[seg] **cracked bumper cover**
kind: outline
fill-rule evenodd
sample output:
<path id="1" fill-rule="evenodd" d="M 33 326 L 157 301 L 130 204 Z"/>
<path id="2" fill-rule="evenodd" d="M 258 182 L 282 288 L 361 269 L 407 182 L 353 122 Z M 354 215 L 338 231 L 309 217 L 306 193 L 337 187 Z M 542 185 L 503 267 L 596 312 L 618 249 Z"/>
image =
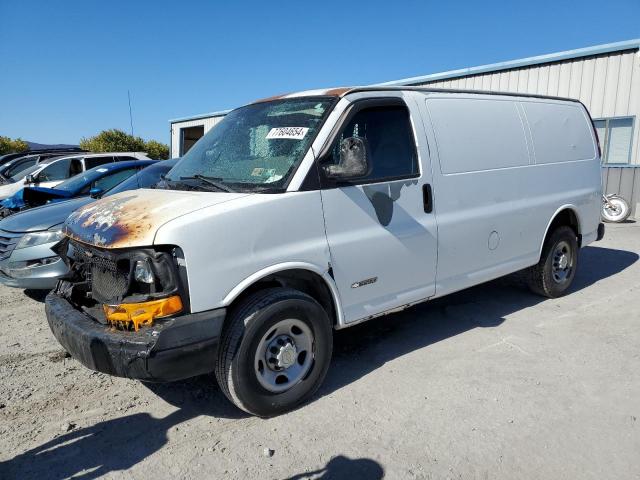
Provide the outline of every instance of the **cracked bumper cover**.
<path id="1" fill-rule="evenodd" d="M 113 375 L 147 381 L 173 381 L 211 372 L 214 368 L 219 340 L 225 316 L 226 310 L 220 309 L 159 320 L 153 326 L 144 328 L 137 332 L 118 331 L 100 323 L 88 315 L 74 308 L 67 300 L 52 292 L 47 296 L 45 306 L 48 323 L 55 337 L 72 356 L 90 369 Z"/>

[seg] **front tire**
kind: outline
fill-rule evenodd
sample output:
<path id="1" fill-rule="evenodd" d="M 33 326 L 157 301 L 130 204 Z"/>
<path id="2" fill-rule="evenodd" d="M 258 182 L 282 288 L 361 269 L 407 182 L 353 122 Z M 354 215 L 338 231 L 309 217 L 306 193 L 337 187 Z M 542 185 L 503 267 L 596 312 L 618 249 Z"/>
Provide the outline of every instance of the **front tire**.
<path id="1" fill-rule="evenodd" d="M 570 227 L 562 226 L 553 231 L 544 244 L 541 257 L 538 263 L 526 270 L 528 286 L 533 292 L 549 298 L 556 298 L 565 294 L 571 285 L 575 276 L 578 257 L 578 246 L 576 234 Z"/>
<path id="2" fill-rule="evenodd" d="M 327 314 L 320 304 L 311 297 L 299 291 L 287 288 L 273 288 L 254 293 L 242 301 L 232 312 L 222 335 L 215 372 L 220 387 L 229 400 L 246 412 L 263 417 L 268 417 L 289 411 L 307 400 L 320 386 L 328 370 L 332 351 L 332 327 Z"/>

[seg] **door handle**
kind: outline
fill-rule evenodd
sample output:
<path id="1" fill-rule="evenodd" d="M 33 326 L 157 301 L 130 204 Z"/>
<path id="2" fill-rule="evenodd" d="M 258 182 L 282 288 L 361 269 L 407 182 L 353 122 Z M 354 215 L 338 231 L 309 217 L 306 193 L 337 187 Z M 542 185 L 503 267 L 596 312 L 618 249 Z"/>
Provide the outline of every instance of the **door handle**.
<path id="1" fill-rule="evenodd" d="M 423 184 L 423 205 L 425 213 L 432 213 L 433 209 L 433 204 L 432 189 L 430 184 Z"/>

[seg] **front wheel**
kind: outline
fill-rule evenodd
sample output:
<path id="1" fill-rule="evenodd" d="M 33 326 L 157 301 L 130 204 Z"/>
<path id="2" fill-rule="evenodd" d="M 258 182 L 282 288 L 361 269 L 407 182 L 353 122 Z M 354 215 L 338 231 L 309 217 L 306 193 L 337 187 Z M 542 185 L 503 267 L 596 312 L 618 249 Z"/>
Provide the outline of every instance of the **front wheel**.
<path id="1" fill-rule="evenodd" d="M 534 293 L 551 298 L 555 298 L 564 295 L 571 285 L 576 273 L 578 254 L 578 246 L 576 234 L 570 227 L 562 226 L 554 230 L 547 239 L 543 247 L 541 258 L 538 263 L 525 271 L 528 285 Z"/>
<path id="2" fill-rule="evenodd" d="M 624 198 L 616 195 L 612 195 L 603 199 L 602 216 L 604 221 L 612 223 L 619 223 L 625 221 L 629 216 L 631 212 L 630 206 Z"/>
<path id="3" fill-rule="evenodd" d="M 318 389 L 328 371 L 332 350 L 332 328 L 327 313 L 312 297 L 296 290 L 285 288 L 273 288 L 250 295 L 232 312 L 222 335 L 215 372 L 220 387 L 229 400 L 248 413 L 264 417 L 280 414 L 292 409 L 305 401 Z"/>

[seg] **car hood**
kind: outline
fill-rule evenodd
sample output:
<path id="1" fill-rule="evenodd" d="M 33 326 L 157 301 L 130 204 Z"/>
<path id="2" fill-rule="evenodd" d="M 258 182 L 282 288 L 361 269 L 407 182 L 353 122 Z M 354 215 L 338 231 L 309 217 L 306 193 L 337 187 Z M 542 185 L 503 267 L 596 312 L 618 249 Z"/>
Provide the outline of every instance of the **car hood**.
<path id="1" fill-rule="evenodd" d="M 12 215 L 0 221 L 0 229 L 11 232 L 21 233 L 45 230 L 64 222 L 73 211 L 85 205 L 94 201 L 94 199 L 89 197 L 84 197 L 66 201 L 58 202 L 38 207 Z"/>
<path id="2" fill-rule="evenodd" d="M 173 190 L 144 189 L 124 192 L 99 200 L 76 211 L 66 221 L 64 231 L 66 235 L 78 241 L 105 248 L 122 248 L 152 245 L 158 228 L 169 221 L 197 210 L 237 199 L 249 195 L 244 193 L 177 191 Z"/>

